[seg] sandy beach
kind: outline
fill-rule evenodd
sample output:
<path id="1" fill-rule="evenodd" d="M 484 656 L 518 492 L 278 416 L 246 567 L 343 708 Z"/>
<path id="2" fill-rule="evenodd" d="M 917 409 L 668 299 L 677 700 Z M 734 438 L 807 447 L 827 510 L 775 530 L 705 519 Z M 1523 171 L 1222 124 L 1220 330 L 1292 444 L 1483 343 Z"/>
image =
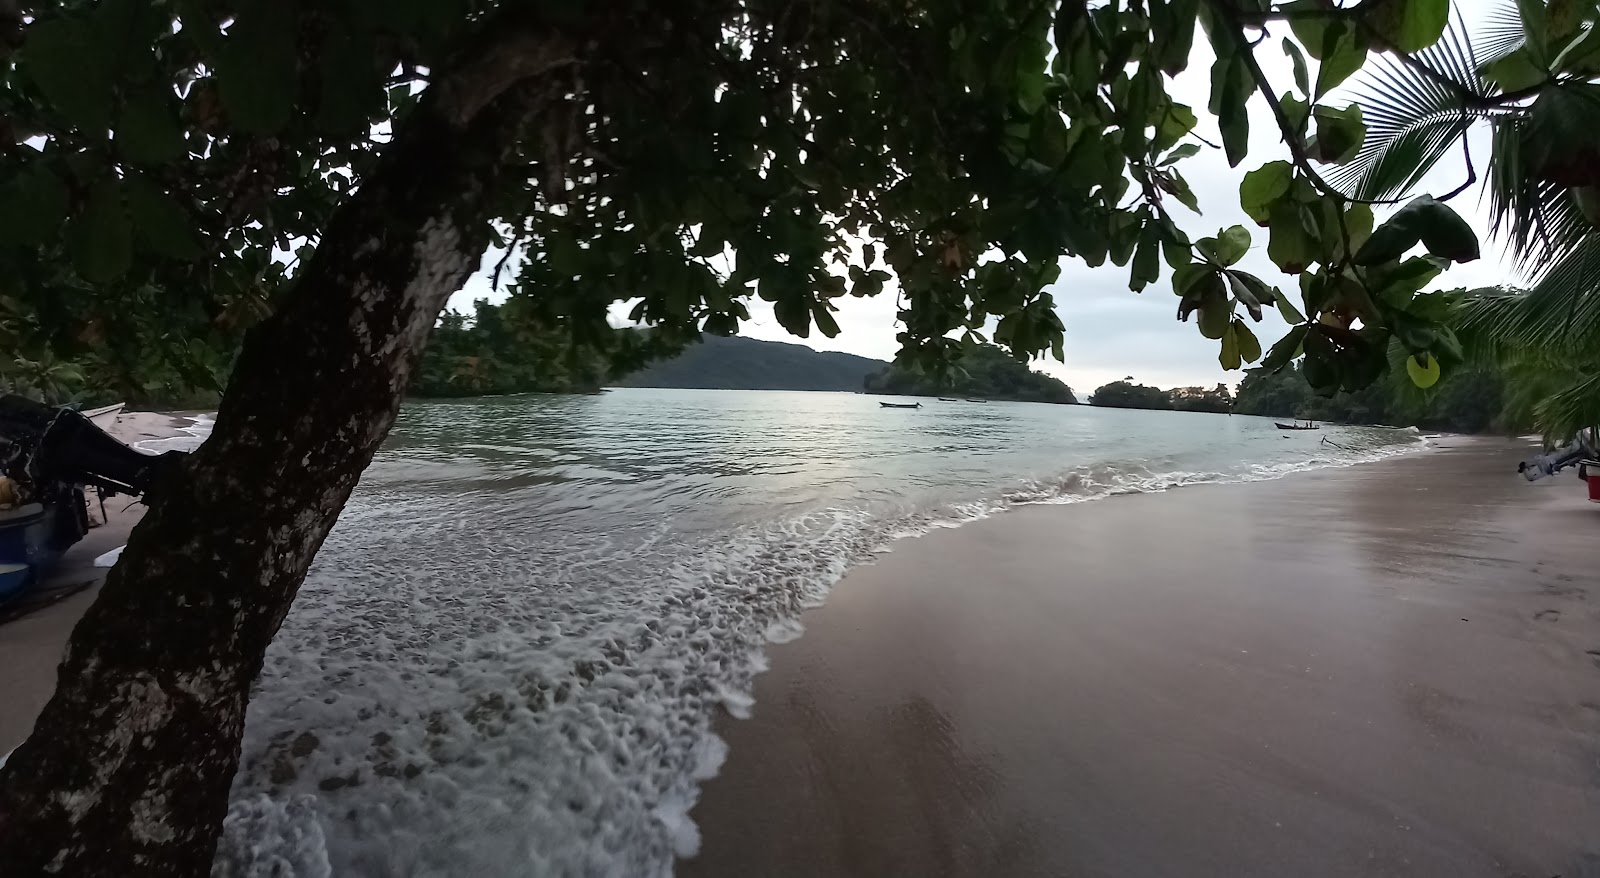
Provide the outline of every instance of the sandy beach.
<path id="1" fill-rule="evenodd" d="M 1446 440 L 1443 450 L 1259 483 L 1205 486 L 1063 506 L 1032 506 L 897 544 L 874 564 L 851 571 L 823 606 L 806 614 L 803 638 L 770 648 L 771 670 L 758 679 L 752 720 L 718 719 L 731 756 L 692 814 L 703 834 L 700 855 L 678 864 L 681 876 L 1049 875 L 1054 876 L 1600 876 L 1600 511 L 1570 474 L 1529 485 L 1513 472 L 1528 444 L 1501 440 Z"/>
<path id="2" fill-rule="evenodd" d="M 128 533 L 144 514 L 145 507 L 133 498 L 118 495 L 105 501 L 105 523 L 92 529 L 66 553 L 39 591 L 51 595 L 47 601 L 32 600 L 0 621 L 0 705 L 0 754 L 8 753 L 27 737 L 38 714 L 54 691 L 57 666 L 73 626 L 92 602 L 108 569 L 94 566 L 95 558 L 126 543 Z M 109 432 L 127 444 L 178 437 L 194 420 L 188 416 L 151 412 L 123 412 Z M 92 519 L 100 520 L 99 502 L 92 500 Z"/>

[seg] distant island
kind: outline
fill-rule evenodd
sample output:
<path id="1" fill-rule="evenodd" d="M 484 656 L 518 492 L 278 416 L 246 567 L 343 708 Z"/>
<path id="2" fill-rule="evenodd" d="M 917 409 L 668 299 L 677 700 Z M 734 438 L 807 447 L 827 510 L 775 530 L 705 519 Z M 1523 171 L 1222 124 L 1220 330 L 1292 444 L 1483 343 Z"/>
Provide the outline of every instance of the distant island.
<path id="1" fill-rule="evenodd" d="M 1160 410 L 1194 411 L 1225 413 L 1233 411 L 1234 399 L 1227 386 L 1220 384 L 1211 389 L 1197 386 L 1166 389 L 1134 383 L 1125 380 L 1104 384 L 1091 395 L 1090 402 L 1092 406 Z"/>
<path id="2" fill-rule="evenodd" d="M 884 361 L 844 353 L 818 351 L 803 345 L 759 340 L 735 336 L 729 337 L 705 335 L 699 343 L 691 345 L 676 357 L 654 363 L 615 382 L 616 386 L 666 388 L 831 391 L 860 391 L 869 375 L 890 365 Z"/>
<path id="3" fill-rule="evenodd" d="M 865 378 L 864 389 L 871 393 L 918 396 L 941 396 L 1068 404 L 1078 403 L 1070 387 L 1060 380 L 1032 370 L 997 346 L 985 344 L 972 349 L 961 358 L 948 378 L 944 381 L 891 364 Z"/>

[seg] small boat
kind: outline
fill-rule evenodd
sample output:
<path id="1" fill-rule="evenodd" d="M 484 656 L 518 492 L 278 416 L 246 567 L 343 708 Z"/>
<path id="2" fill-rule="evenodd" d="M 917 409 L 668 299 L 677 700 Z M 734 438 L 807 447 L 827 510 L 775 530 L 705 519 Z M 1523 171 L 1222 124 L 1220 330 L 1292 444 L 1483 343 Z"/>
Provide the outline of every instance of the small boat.
<path id="1" fill-rule="evenodd" d="M 1308 419 L 1304 425 L 1298 423 L 1286 424 L 1279 422 L 1274 422 L 1275 426 L 1281 430 L 1318 430 L 1321 428 L 1312 421 Z"/>
<path id="2" fill-rule="evenodd" d="M 108 432 L 114 426 L 126 403 L 117 403 L 115 404 L 90 410 L 86 410 L 79 412 L 97 427 Z"/>
<path id="3" fill-rule="evenodd" d="M 909 409 L 921 409 L 921 403 L 912 403 L 908 404 L 884 402 L 880 402 L 880 406 L 886 408 Z"/>
<path id="4" fill-rule="evenodd" d="M 971 403 L 987 403 L 990 401 L 986 399 L 970 398 L 966 398 L 965 401 Z"/>
<path id="5" fill-rule="evenodd" d="M 939 401 L 952 402 L 961 401 L 960 399 L 956 398 L 938 397 Z"/>

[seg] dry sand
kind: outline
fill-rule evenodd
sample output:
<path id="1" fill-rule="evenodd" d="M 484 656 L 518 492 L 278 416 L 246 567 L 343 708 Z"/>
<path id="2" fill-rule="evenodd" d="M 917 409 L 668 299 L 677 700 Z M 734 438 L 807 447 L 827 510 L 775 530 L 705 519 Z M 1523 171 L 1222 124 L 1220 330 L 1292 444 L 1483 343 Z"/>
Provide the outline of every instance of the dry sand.
<path id="1" fill-rule="evenodd" d="M 94 567 L 95 557 L 125 544 L 129 531 L 142 518 L 145 507 L 132 498 L 119 495 L 105 500 L 106 522 L 92 530 L 66 553 L 39 591 L 70 595 L 0 621 L 0 731 L 0 755 L 8 753 L 27 737 L 37 716 L 53 692 L 56 680 L 56 669 L 73 626 L 93 600 L 108 569 Z M 146 412 L 123 412 L 109 433 L 129 444 L 149 439 L 162 439 L 183 435 L 181 428 L 194 422 L 188 416 Z M 91 500 L 93 519 L 100 519 L 99 502 Z"/>
<path id="2" fill-rule="evenodd" d="M 693 814 L 704 834 L 701 854 L 678 868 L 685 876 L 1517 876 L 1600 876 L 1600 512 L 1569 474 L 1530 486 L 1513 473 L 1525 444 L 1465 440 L 1443 451 L 1261 483 L 1201 487 L 1059 507 L 1030 507 L 898 545 L 874 565 L 851 572 L 823 607 L 807 614 L 803 639 L 771 649 L 772 670 L 758 679 L 753 720 L 719 719 L 731 756 Z"/>

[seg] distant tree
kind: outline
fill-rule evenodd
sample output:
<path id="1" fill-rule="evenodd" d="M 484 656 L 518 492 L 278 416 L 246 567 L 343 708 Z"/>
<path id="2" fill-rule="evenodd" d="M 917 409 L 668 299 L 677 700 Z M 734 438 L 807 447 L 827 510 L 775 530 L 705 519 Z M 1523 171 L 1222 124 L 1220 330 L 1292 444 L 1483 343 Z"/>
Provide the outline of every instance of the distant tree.
<path id="1" fill-rule="evenodd" d="M 1222 413 L 1231 411 L 1233 404 L 1233 395 L 1225 384 L 1219 384 L 1210 389 L 1201 387 L 1183 387 L 1175 388 L 1167 392 L 1172 407 L 1177 410 Z"/>

